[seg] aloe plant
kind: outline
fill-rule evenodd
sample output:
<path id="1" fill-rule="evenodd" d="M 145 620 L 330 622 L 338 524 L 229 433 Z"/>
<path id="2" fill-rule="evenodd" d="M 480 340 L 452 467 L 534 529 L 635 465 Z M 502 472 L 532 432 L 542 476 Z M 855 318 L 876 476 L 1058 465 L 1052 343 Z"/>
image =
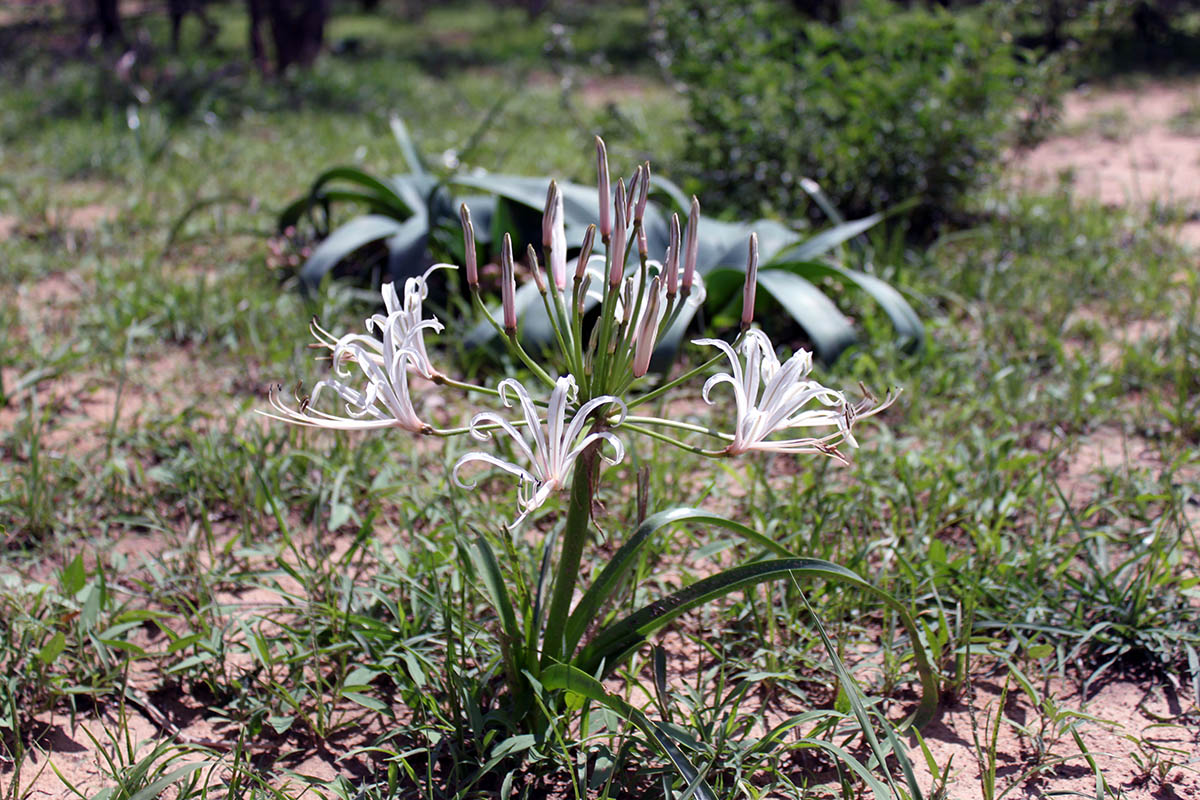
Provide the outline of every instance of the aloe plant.
<path id="1" fill-rule="evenodd" d="M 281 230 L 307 219 L 323 239 L 300 268 L 299 276 L 305 289 L 314 290 L 336 266 L 367 245 L 381 244 L 386 257 L 386 277 L 397 282 L 420 275 L 439 255 L 462 261 L 462 240 L 452 234 L 459 222 L 458 207 L 466 204 L 475 223 L 476 245 L 486 255 L 494 255 L 505 232 L 512 235 L 517 253 L 540 240 L 540 220 L 548 178 L 497 174 L 453 174 L 439 178 L 426 167 L 402 121 L 393 117 L 392 130 L 410 171 L 381 178 L 353 166 L 334 167 L 319 174 L 307 195 L 290 203 L 278 217 Z M 882 307 L 900 339 L 918 346 L 924 339 L 920 318 L 898 290 L 874 275 L 845 266 L 835 255 L 846 243 L 881 222 L 882 213 L 855 220 L 842 220 L 812 182 L 805 185 L 831 216 L 832 226 L 812 236 L 775 221 L 725 222 L 702 216 L 695 268 L 705 281 L 710 315 L 735 302 L 744 278 L 746 243 L 752 231 L 758 232 L 761 264 L 758 284 L 804 329 L 819 357 L 830 362 L 858 338 L 852 322 L 818 284 L 827 279 L 860 289 Z M 655 176 L 644 218 L 644 229 L 650 252 L 662 252 L 669 243 L 671 214 L 688 215 L 692 203 L 672 181 Z M 567 247 L 577 255 L 589 222 L 597 218 L 600 210 L 594 187 L 560 181 Z M 551 344 L 552 331 L 534 284 L 519 288 L 515 304 L 523 317 L 522 336 L 532 350 Z M 660 368 L 671 361 L 697 309 L 689 309 L 659 342 L 652 364 Z M 335 206 L 352 204 L 366 211 L 333 229 L 331 222 Z M 495 337 L 495 330 L 483 321 L 467 337 L 468 344 L 481 345 Z"/>

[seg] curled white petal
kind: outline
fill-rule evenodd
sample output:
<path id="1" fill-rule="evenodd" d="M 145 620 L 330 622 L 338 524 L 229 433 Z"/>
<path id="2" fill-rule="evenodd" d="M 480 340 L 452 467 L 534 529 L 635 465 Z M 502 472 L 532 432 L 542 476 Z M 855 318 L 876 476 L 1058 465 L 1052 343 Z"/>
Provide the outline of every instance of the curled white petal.
<path id="1" fill-rule="evenodd" d="M 876 414 L 895 400 L 891 393 L 881 404 L 870 398 L 856 405 L 848 402 L 843 393 L 826 387 L 808 377 L 813 365 L 812 354 L 802 349 L 781 364 L 767 335 L 756 329 L 746 332 L 737 350 L 722 340 L 700 338 L 692 343 L 719 348 L 730 362 L 730 372 L 715 374 L 704 383 L 702 394 L 705 403 L 713 404 L 711 394 L 716 385 L 729 384 L 733 391 L 737 410 L 732 441 L 724 450 L 731 455 L 754 451 L 763 451 L 796 454 L 807 453 L 825 454 L 844 462 L 845 458 L 836 448 L 840 444 L 858 447 L 852 432 L 854 421 Z M 833 428 L 832 432 L 818 437 L 770 438 L 778 433 L 797 428 Z"/>
<path id="2" fill-rule="evenodd" d="M 522 430 L 493 411 L 475 414 L 471 422 L 471 433 L 479 440 L 490 438 L 493 429 L 503 431 L 512 441 L 529 468 L 484 453 L 474 452 L 466 454 L 457 461 L 453 470 L 454 481 L 465 488 L 474 486 L 463 483 L 458 475 L 462 466 L 475 461 L 489 464 L 517 477 L 519 514 L 509 527 L 514 529 L 531 513 L 544 504 L 551 494 L 565 486 L 574 463 L 586 448 L 596 442 L 603 442 L 611 446 L 612 454 L 600 454 L 608 463 L 616 463 L 624 459 L 624 446 L 616 435 L 608 431 L 596 431 L 582 435 L 594 412 L 610 404 L 618 406 L 618 423 L 626 417 L 627 409 L 619 399 L 611 396 L 601 396 L 583 403 L 567 421 L 568 410 L 577 394 L 575 379 L 569 375 L 558 378 L 547 404 L 545 423 L 540 419 L 537 408 L 525 387 L 514 379 L 506 379 L 499 384 L 500 397 L 505 406 L 511 408 L 515 402 L 520 405 L 525 424 Z"/>

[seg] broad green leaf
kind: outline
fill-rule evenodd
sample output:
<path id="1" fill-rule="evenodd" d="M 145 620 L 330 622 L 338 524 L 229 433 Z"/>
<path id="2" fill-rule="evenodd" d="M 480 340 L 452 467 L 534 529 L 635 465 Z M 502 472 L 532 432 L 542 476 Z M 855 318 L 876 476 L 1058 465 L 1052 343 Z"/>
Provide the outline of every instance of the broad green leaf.
<path id="1" fill-rule="evenodd" d="M 818 287 L 799 276 L 782 270 L 764 269 L 758 273 L 759 288 L 770 294 L 797 322 L 807 333 L 820 357 L 828 362 L 833 361 L 844 349 L 855 341 L 856 337 L 853 327 L 848 319 Z"/>
<path id="2" fill-rule="evenodd" d="M 901 337 L 910 339 L 919 344 L 924 341 L 924 329 L 919 317 L 904 297 L 888 283 L 870 274 L 844 267 L 835 263 L 815 261 L 776 261 L 769 265 L 771 269 L 788 271 L 810 280 L 829 277 L 855 284 L 880 304 Z"/>
<path id="3" fill-rule="evenodd" d="M 910 636 L 914 661 L 922 684 L 922 699 L 919 707 L 908 723 L 919 727 L 932 718 L 937 702 L 937 682 L 927 656 L 925 646 L 913 619 L 904 605 L 848 569 L 821 559 L 792 557 L 762 561 L 733 568 L 704 579 L 641 609 L 599 632 L 572 662 L 586 673 L 596 673 L 603 667 L 603 675 L 607 675 L 644 642 L 647 636 L 689 610 L 747 586 L 791 576 L 823 579 L 849 584 L 879 599 L 896 613 Z"/>
<path id="4" fill-rule="evenodd" d="M 835 226 L 799 243 L 783 252 L 772 255 L 794 261 L 806 261 L 825 254 L 836 247 L 871 228 L 884 219 L 884 215 L 878 213 L 861 219 L 849 221 Z"/>
<path id="5" fill-rule="evenodd" d="M 370 243 L 394 236 L 405 231 L 404 224 L 389 217 L 378 215 L 364 215 L 351 220 L 336 230 L 316 247 L 301 269 L 300 276 L 305 285 L 312 287 L 319 285 L 324 276 L 342 260 L 358 249 Z"/>
<path id="6" fill-rule="evenodd" d="M 565 635 L 567 653 L 573 653 L 587 627 L 594 622 L 606 602 L 610 601 L 620 588 L 623 580 L 636 563 L 642 548 L 650 542 L 655 534 L 676 524 L 700 524 L 715 525 L 734 532 L 751 543 L 782 557 L 794 557 L 793 553 L 749 526 L 700 509 L 681 507 L 659 512 L 645 519 L 612 557 L 577 604 L 567 623 Z"/>

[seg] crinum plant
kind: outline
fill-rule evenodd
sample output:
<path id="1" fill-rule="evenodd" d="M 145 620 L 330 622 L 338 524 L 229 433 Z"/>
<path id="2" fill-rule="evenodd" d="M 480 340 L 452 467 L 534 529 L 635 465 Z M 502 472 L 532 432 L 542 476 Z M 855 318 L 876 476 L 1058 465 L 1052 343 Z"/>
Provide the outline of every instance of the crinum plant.
<path id="1" fill-rule="evenodd" d="M 529 353 L 520 341 L 512 244 L 506 235 L 501 248 L 501 306 L 490 310 L 480 297 L 474 228 L 466 205 L 462 207 L 466 281 L 478 310 L 531 375 L 525 383 L 508 376 L 493 387 L 462 382 L 436 367 L 426 348 L 425 335 L 442 331 L 443 325 L 423 311 L 430 271 L 456 266 L 440 264 L 406 281 L 402 295 L 391 282 L 383 287 L 384 312 L 366 319 L 366 332 L 334 336 L 313 322 L 313 334 L 331 352 L 332 374 L 294 407 L 272 392 L 273 418 L 301 425 L 347 430 L 396 428 L 413 435 L 435 437 L 470 436 L 482 445 L 503 437 L 512 441 L 513 462 L 485 450 L 469 451 L 454 464 L 452 479 L 469 489 L 480 467 L 502 470 L 517 480 L 517 508 L 506 528 L 511 534 L 562 490 L 569 499 L 549 593 L 515 607 L 495 554 L 486 537 L 477 536 L 470 546 L 471 563 L 499 617 L 503 667 L 515 716 L 534 732 L 545 731 L 545 707 L 567 692 L 607 705 L 638 725 L 691 781 L 695 774 L 664 728 L 609 693 L 600 684 L 653 632 L 686 611 L 739 588 L 768 580 L 803 577 L 840 581 L 876 596 L 895 611 L 907 629 L 924 692 L 914 721 L 927 720 L 934 702 L 933 677 L 917 630 L 905 607 L 852 572 L 827 561 L 801 557 L 745 525 L 702 510 L 678 507 L 646 518 L 575 600 L 602 464 L 620 462 L 633 439 L 644 436 L 714 460 L 735 458 L 758 452 L 817 455 L 845 462 L 844 447 L 855 447 L 854 425 L 890 405 L 893 394 L 880 401 L 867 394 L 858 403 L 812 379 L 813 355 L 801 349 L 782 363 L 766 334 L 752 327 L 758 256 L 758 236 L 750 234 L 740 333 L 732 342 L 698 338 L 693 344 L 718 351 L 707 362 L 650 386 L 647 375 L 656 340 L 673 325 L 686 307 L 703 302 L 704 285 L 696 270 L 699 212 L 695 199 L 685 229 L 674 215 L 669 244 L 661 259 L 651 258 L 642 222 L 650 183 L 649 164 L 638 167 L 630 182 L 611 183 L 605 145 L 597 138 L 599 221 L 588 228 L 576 258 L 568 258 L 561 191 L 551 180 L 544 211 L 542 257 L 531 246 L 526 256 L 555 335 L 551 353 Z M 762 549 L 764 557 L 708 577 L 585 636 L 610 609 L 644 546 L 665 527 L 683 523 L 720 526 Z M 700 378 L 723 361 L 729 369 L 709 376 L 701 389 L 704 401 L 716 405 L 723 390 L 732 395 L 727 424 L 712 427 L 639 413 L 647 405 Z M 496 410 L 479 411 L 462 427 L 442 430 L 421 417 L 409 383 L 414 374 L 439 391 L 453 390 L 498 401 Z M 317 402 L 326 394 L 337 395 L 341 408 L 322 411 Z"/>

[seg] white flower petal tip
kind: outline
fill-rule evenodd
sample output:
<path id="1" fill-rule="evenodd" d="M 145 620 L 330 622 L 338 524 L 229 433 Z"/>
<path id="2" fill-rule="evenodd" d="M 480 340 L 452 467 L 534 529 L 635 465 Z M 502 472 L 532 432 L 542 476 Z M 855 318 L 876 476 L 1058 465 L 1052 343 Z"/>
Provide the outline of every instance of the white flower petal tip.
<path id="1" fill-rule="evenodd" d="M 734 434 L 723 452 L 732 456 L 756 451 L 795 454 L 822 454 L 848 464 L 848 460 L 838 449 L 838 445 L 859 446 L 851 431 L 856 421 L 875 415 L 892 404 L 897 396 L 891 392 L 881 403 L 863 388 L 865 399 L 857 404 L 848 402 L 843 393 L 826 387 L 808 377 L 813 365 L 812 353 L 802 349 L 781 364 L 768 337 L 761 330 L 753 329 L 745 333 L 737 351 L 723 340 L 695 339 L 694 344 L 719 348 L 730 361 L 731 372 L 715 374 L 705 382 L 702 393 L 704 401 L 712 405 L 711 390 L 718 385 L 727 383 L 732 387 L 737 408 Z M 831 428 L 830 433 L 815 437 L 769 438 L 775 434 L 800 428 Z"/>
<path id="2" fill-rule="evenodd" d="M 514 379 L 506 379 L 499 384 L 500 398 L 507 408 L 515 403 L 521 407 L 526 436 L 515 425 L 494 412 L 483 412 L 474 416 L 470 425 L 472 434 L 478 439 L 487 439 L 495 429 L 506 433 L 529 468 L 480 452 L 468 452 L 455 463 L 452 473 L 453 481 L 462 488 L 472 489 L 475 483 L 467 484 L 459 476 L 461 468 L 468 463 L 481 462 L 500 469 L 518 478 L 518 501 L 520 513 L 508 527 L 514 530 L 534 511 L 543 505 L 553 492 L 565 487 L 574 462 L 588 447 L 598 442 L 610 444 L 612 454 L 601 453 L 602 459 L 614 464 L 624 459 L 624 447 L 619 438 L 609 431 L 596 431 L 580 436 L 595 410 L 611 404 L 618 407 L 617 425 L 624 420 L 628 410 L 618 398 L 606 395 L 594 398 L 582 404 L 567 421 L 568 406 L 575 400 L 577 388 L 574 378 L 568 375 L 558 378 L 548 401 L 545 424 L 541 421 L 537 408 L 525 387 Z"/>
<path id="3" fill-rule="evenodd" d="M 293 408 L 281 399 L 282 384 L 270 388 L 269 399 L 272 411 L 256 409 L 256 413 L 271 419 L 305 427 L 322 428 L 334 430 L 371 430 L 389 428 L 398 428 L 419 434 L 435 434 L 435 429 L 418 418 L 415 413 L 392 415 L 386 403 L 381 403 L 380 393 L 371 387 L 365 392 L 360 392 L 335 380 L 318 381 L 311 396 L 302 398 L 297 396 L 297 407 Z M 329 388 L 345 400 L 346 416 L 341 416 L 314 409 L 314 403 L 323 388 Z"/>

